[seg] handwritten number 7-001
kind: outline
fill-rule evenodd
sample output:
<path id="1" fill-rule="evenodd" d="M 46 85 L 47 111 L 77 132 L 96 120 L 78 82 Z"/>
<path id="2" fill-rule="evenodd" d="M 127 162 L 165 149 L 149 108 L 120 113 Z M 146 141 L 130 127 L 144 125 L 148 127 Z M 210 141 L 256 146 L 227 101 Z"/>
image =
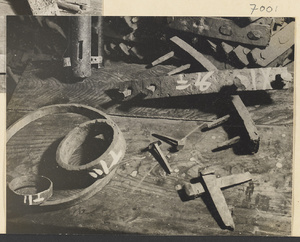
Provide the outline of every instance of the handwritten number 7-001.
<path id="1" fill-rule="evenodd" d="M 262 5 L 258 7 L 256 4 L 250 4 L 251 10 L 251 12 L 252 10 L 251 15 L 256 11 L 263 12 L 271 13 L 272 12 L 277 12 L 277 8 L 278 6 L 273 7 L 271 6 L 266 6 Z"/>

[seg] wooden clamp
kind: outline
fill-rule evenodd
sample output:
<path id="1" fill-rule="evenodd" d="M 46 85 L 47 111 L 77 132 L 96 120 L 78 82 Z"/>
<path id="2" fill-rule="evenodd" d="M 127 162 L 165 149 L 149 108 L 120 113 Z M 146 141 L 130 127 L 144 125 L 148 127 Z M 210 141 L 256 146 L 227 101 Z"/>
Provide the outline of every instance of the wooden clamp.
<path id="1" fill-rule="evenodd" d="M 168 19 L 168 25 L 170 28 L 186 32 L 188 32 L 207 37 L 220 39 L 226 41 L 230 41 L 248 45 L 263 46 L 263 47 L 267 46 L 270 40 L 271 34 L 271 22 L 268 20 L 271 18 L 262 18 L 258 21 L 253 22 L 246 26 L 242 27 L 238 25 L 232 20 L 225 18 L 198 17 L 197 17 L 172 17 Z"/>
<path id="2" fill-rule="evenodd" d="M 216 177 L 213 170 L 208 169 L 201 172 L 200 171 L 200 175 L 203 181 L 203 184 L 199 183 L 192 184 L 190 183 L 184 185 L 184 190 L 188 196 L 198 196 L 205 193 L 209 193 L 210 196 L 224 224 L 227 228 L 231 229 L 235 228 L 234 222 L 227 204 L 224 196 L 221 190 L 223 188 L 243 183 L 252 180 L 250 173 L 248 172 L 242 174 L 232 175 L 220 178 Z"/>

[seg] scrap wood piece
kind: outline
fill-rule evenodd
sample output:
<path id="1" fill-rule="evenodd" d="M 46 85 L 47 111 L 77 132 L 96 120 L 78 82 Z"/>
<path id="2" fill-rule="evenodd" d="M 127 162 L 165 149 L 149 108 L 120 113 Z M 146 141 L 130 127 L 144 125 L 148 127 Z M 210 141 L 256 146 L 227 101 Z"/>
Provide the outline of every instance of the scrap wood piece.
<path id="1" fill-rule="evenodd" d="M 28 0 L 29 5 L 33 15 L 60 15 L 59 9 L 56 0 Z"/>
<path id="2" fill-rule="evenodd" d="M 191 65 L 189 64 L 185 64 L 187 65 L 183 65 L 179 67 L 178 67 L 171 71 L 166 74 L 169 76 L 170 76 L 181 72 L 190 68 Z"/>
<path id="3" fill-rule="evenodd" d="M 149 99 L 166 97 L 191 95 L 211 93 L 216 93 L 222 90 L 222 88 L 226 86 L 231 87 L 236 91 L 250 91 L 261 90 L 286 89 L 291 86 L 292 76 L 288 71 L 286 67 L 276 67 L 272 68 L 243 69 L 227 70 L 220 70 L 208 72 L 202 72 L 156 77 L 134 81 L 126 81 L 119 84 L 119 92 L 123 93 L 130 89 L 130 94 L 127 98 L 131 98 L 141 93 L 145 94 L 145 99 Z M 150 93 L 149 91 L 149 86 L 154 87 Z"/>
<path id="4" fill-rule="evenodd" d="M 295 22 L 291 22 L 286 26 L 272 36 L 269 45 L 264 49 L 255 48 L 250 52 L 250 56 L 253 62 L 258 65 L 261 66 L 265 67 L 272 63 L 274 61 L 283 54 L 294 45 L 294 40 Z"/>
<path id="5" fill-rule="evenodd" d="M 263 18 L 248 25 L 244 27 L 239 26 L 232 20 L 224 18 L 198 17 L 177 17 L 173 18 L 169 18 L 169 23 L 168 25 L 170 28 L 186 32 L 190 32 L 198 35 L 207 37 L 220 39 L 226 41 L 237 42 L 241 44 L 246 44 L 258 46 L 267 46 L 270 40 L 271 34 L 271 27 L 272 23 L 271 18 Z"/>
<path id="6" fill-rule="evenodd" d="M 160 57 L 152 62 L 151 65 L 154 66 L 159 64 L 173 57 L 175 53 L 173 52 L 175 51 L 170 51 L 170 52 Z"/>
<path id="7" fill-rule="evenodd" d="M 214 71 L 218 69 L 203 55 L 190 45 L 178 37 L 176 36 L 175 36 L 170 39 L 173 42 L 188 53 L 194 58 L 205 68 L 209 71 Z"/>

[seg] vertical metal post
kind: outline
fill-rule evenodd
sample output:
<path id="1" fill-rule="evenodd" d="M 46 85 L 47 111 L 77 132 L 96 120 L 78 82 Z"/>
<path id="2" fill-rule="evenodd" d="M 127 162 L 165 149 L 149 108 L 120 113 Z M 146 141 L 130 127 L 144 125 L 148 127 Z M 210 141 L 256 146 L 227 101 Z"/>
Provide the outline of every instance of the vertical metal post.
<path id="1" fill-rule="evenodd" d="M 96 30 L 97 34 L 98 46 L 98 57 L 102 58 L 102 63 L 99 63 L 98 66 L 99 69 L 102 65 L 103 67 L 103 43 L 102 28 L 103 18 L 102 16 L 98 16 L 97 19 L 97 25 Z"/>
<path id="2" fill-rule="evenodd" d="M 72 67 L 72 71 L 74 76 L 80 78 L 85 78 L 91 76 L 91 16 L 77 16 L 75 17 L 71 17 L 71 31 L 70 50 Z"/>

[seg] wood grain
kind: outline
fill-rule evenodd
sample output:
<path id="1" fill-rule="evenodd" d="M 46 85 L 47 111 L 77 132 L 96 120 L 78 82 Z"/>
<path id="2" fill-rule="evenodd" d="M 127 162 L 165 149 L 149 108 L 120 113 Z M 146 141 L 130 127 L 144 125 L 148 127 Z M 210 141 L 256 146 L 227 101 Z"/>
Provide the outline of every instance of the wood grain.
<path id="1" fill-rule="evenodd" d="M 118 124 L 125 137 L 128 147 L 124 160 L 109 183 L 91 198 L 75 206 L 59 211 L 42 211 L 37 214 L 31 212 L 23 214 L 8 214 L 8 233 L 19 233 L 18 226 L 24 226 L 28 228 L 27 232 L 32 233 L 38 232 L 31 224 L 40 224 L 46 231 L 55 225 L 54 231 L 66 232 L 81 229 L 87 233 L 127 233 L 173 235 L 290 235 L 292 179 L 292 126 L 266 127 L 259 127 L 258 131 L 262 134 L 261 148 L 257 154 L 250 156 L 235 155 L 235 149 L 229 149 L 214 153 L 210 151 L 213 145 L 228 138 L 222 127 L 206 132 L 196 132 L 190 136 L 183 151 L 170 154 L 169 162 L 173 169 L 178 171 L 167 176 L 163 169 L 150 153 L 140 151 L 154 140 L 151 133 L 168 132 L 175 136 L 180 136 L 196 126 L 197 122 L 191 122 L 172 120 L 158 120 L 121 117 L 113 117 L 114 121 Z M 38 123 L 28 131 L 22 130 L 7 144 L 8 178 L 19 174 L 42 170 L 37 167 L 46 166 L 56 168 L 47 149 L 55 149 L 56 139 L 64 135 L 62 130 L 67 121 L 56 116 L 45 125 Z M 211 167 L 216 170 L 216 175 L 224 176 L 249 171 L 253 178 L 252 182 L 225 189 L 223 193 L 229 207 L 233 212 L 233 218 L 237 228 L 232 232 L 220 229 L 215 211 L 207 197 L 203 196 L 193 200 L 186 199 L 180 192 L 175 190 L 176 185 L 183 184 L 198 176 L 198 168 Z M 80 120 L 72 116 L 68 126 L 72 126 Z M 161 148 L 167 155 L 169 146 L 164 143 Z M 56 196 L 63 196 L 62 191 L 56 188 Z M 70 184 L 71 177 L 65 176 L 66 182 Z M 82 180 L 77 186 L 84 185 Z M 8 116 L 13 115 L 9 111 Z"/>
<path id="2" fill-rule="evenodd" d="M 175 138 L 183 137 L 191 130 L 204 121 L 208 121 L 225 114 L 221 103 L 225 101 L 216 95 L 206 95 L 176 99 L 138 100 L 126 104 L 111 100 L 112 92 L 119 82 L 165 75 L 175 67 L 160 65 L 147 70 L 143 64 L 112 63 L 99 70 L 94 70 L 91 77 L 79 83 L 67 82 L 64 72 L 57 72 L 61 67 L 55 63 L 49 64 L 45 67 L 32 65 L 28 67 L 18 85 L 8 105 L 7 114 L 7 126 L 27 113 L 45 105 L 61 103 L 79 103 L 89 105 L 109 113 L 124 135 L 127 145 L 127 149 L 123 162 L 116 170 L 110 182 L 92 197 L 74 206 L 62 210 L 20 211 L 8 207 L 7 233 L 79 233 L 126 233 L 159 235 L 291 235 L 293 119 L 293 89 L 247 93 L 240 95 L 256 125 L 261 138 L 259 152 L 253 155 L 243 155 L 243 147 L 237 144 L 232 148 L 211 152 L 215 145 L 231 138 L 240 128 L 225 125 L 205 132 L 198 130 L 189 136 L 183 150 L 173 153 L 169 150 L 170 146 L 163 142 L 161 149 L 168 157 L 169 164 L 175 172 L 167 175 L 156 159 L 148 152 L 142 152 L 155 139 L 151 133 L 167 134 Z M 55 151 L 60 141 L 69 130 L 87 120 L 75 114 L 67 117 L 56 115 L 39 120 L 18 132 L 7 144 L 7 181 L 21 174 L 35 173 L 49 175 L 53 180 L 55 198 L 64 198 L 67 186 L 70 196 L 93 182 L 81 174 L 66 174 L 64 170 L 59 170 L 55 161 Z M 233 217 L 236 227 L 234 231 L 222 230 L 216 211 L 206 194 L 191 201 L 175 188 L 198 177 L 198 169 L 211 166 L 219 176 L 250 172 L 252 176 L 251 182 L 224 189 L 223 193 Z"/>
<path id="3" fill-rule="evenodd" d="M 147 100 L 137 98 L 133 100 L 122 102 L 115 101 L 110 97 L 115 95 L 119 82 L 133 80 L 137 80 L 166 74 L 174 67 L 168 66 L 157 66 L 147 70 L 144 65 L 120 63 L 112 63 L 111 66 L 107 66 L 103 69 L 93 70 L 92 76 L 81 82 L 71 84 L 66 82 L 66 77 L 63 71 L 59 73 L 55 70 L 62 68 L 56 64 L 50 64 L 45 68 L 38 68 L 28 67 L 23 76 L 23 81 L 19 83 L 8 105 L 8 110 L 16 109 L 33 110 L 46 105 L 60 103 L 79 103 L 86 104 L 104 111 L 111 115 L 119 115 L 133 117 L 144 117 L 208 121 L 223 115 L 224 109 L 220 108 L 220 104 L 224 104 L 222 98 L 217 94 L 198 95 L 182 97 L 176 97 Z M 286 90 L 246 92 L 241 92 L 240 97 L 249 111 L 252 118 L 257 125 L 269 125 L 292 124 L 293 114 L 293 88 Z M 272 104 L 276 105 L 276 113 Z"/>

